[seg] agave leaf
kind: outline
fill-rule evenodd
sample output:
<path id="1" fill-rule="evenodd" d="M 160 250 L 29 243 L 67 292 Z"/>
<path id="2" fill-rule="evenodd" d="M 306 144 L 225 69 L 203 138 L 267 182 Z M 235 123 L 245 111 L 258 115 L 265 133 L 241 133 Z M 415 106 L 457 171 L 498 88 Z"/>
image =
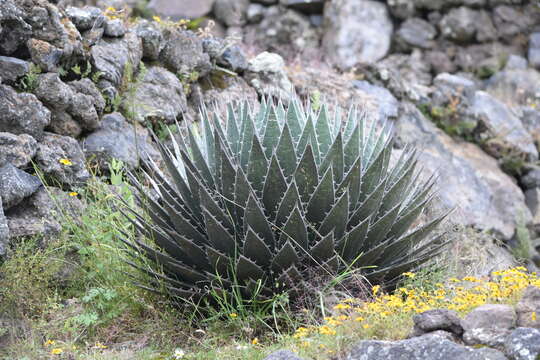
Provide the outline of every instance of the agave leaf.
<path id="1" fill-rule="evenodd" d="M 295 172 L 295 179 L 302 202 L 306 203 L 313 192 L 318 182 L 318 175 L 317 168 L 311 146 L 308 144 Z"/>
<path id="2" fill-rule="evenodd" d="M 266 157 L 269 158 L 273 155 L 274 150 L 278 143 L 280 137 L 281 131 L 280 126 L 278 122 L 278 115 L 274 106 L 271 106 L 270 111 L 269 118 L 266 124 L 265 131 L 263 139 L 263 149 L 264 147 Z"/>
<path id="3" fill-rule="evenodd" d="M 235 184 L 236 176 L 236 170 L 230 160 L 225 153 L 221 153 L 221 162 L 220 160 L 221 168 L 220 174 L 222 185 L 221 190 L 221 194 L 223 198 L 225 204 L 230 213 L 234 213 Z"/>
<path id="4" fill-rule="evenodd" d="M 334 255 L 335 255 L 335 251 L 334 236 L 332 232 L 325 236 L 319 241 L 310 249 L 309 254 L 318 262 L 324 262 Z"/>
<path id="5" fill-rule="evenodd" d="M 276 217 L 275 224 L 277 227 L 281 227 L 286 221 L 289 215 L 295 206 L 300 203 L 300 196 L 297 188 L 296 183 L 293 178 L 292 182 L 289 186 L 284 196 L 281 200 Z"/>
<path id="6" fill-rule="evenodd" d="M 351 212 L 356 209 L 359 204 L 361 183 L 362 174 L 361 173 L 361 157 L 359 156 L 352 167 L 347 174 L 339 186 L 337 192 L 338 195 L 340 195 L 348 188 L 350 198 L 349 211 Z"/>
<path id="7" fill-rule="evenodd" d="M 173 273 L 178 276 L 179 279 L 193 283 L 204 282 L 207 280 L 203 273 L 196 271 L 194 268 L 186 266 L 180 262 L 173 260 L 171 260 L 166 263 Z"/>
<path id="8" fill-rule="evenodd" d="M 298 158 L 302 157 L 300 156 L 305 153 L 306 146 L 310 143 L 310 139 L 312 138 L 316 139 L 314 127 L 312 118 L 309 115 L 303 129 L 302 134 L 300 138 L 296 147 L 296 152 L 297 158 Z"/>
<path id="9" fill-rule="evenodd" d="M 366 218 L 343 237 L 343 241 L 338 244 L 342 258 L 347 261 L 351 261 L 355 259 L 358 255 L 360 251 L 364 246 L 366 239 L 370 223 L 370 218 Z"/>
<path id="10" fill-rule="evenodd" d="M 286 242 L 283 246 L 277 253 L 272 262 L 272 269 L 276 272 L 280 272 L 284 270 L 289 268 L 299 262 L 299 258 L 293 246 L 290 242 Z"/>
<path id="11" fill-rule="evenodd" d="M 236 274 L 239 280 L 255 279 L 264 278 L 264 272 L 259 266 L 249 259 L 242 255 L 240 255 L 238 261 L 236 265 Z"/>
<path id="12" fill-rule="evenodd" d="M 289 217 L 282 230 L 279 243 L 282 244 L 286 243 L 288 241 L 296 245 L 305 250 L 307 249 L 308 241 L 308 237 L 307 228 L 303 218 L 297 206 L 296 205 Z"/>
<path id="13" fill-rule="evenodd" d="M 288 123 L 287 122 L 284 126 L 279 142 L 276 149 L 276 155 L 280 165 L 283 170 L 284 177 L 288 179 L 294 172 L 296 168 L 297 164 L 297 160 L 295 154 L 295 150 Z"/>
<path id="14" fill-rule="evenodd" d="M 295 296 L 299 292 L 298 287 L 302 285 L 302 275 L 296 267 L 297 266 L 291 266 L 291 267 L 282 271 L 276 282 L 282 290 L 287 292 L 291 296 Z"/>
<path id="15" fill-rule="evenodd" d="M 179 281 L 163 274 L 159 272 L 154 271 L 150 268 L 141 266 L 134 263 L 132 261 L 126 260 L 125 262 L 132 267 L 145 274 L 153 278 L 162 280 L 171 285 L 173 285 L 179 288 L 191 288 L 193 285 L 188 283 Z"/>
<path id="16" fill-rule="evenodd" d="M 280 99 L 279 97 L 277 106 L 275 110 L 277 118 L 277 120 L 281 128 L 283 126 L 286 120 L 286 113 L 281 97 Z"/>
<path id="17" fill-rule="evenodd" d="M 254 197 L 250 195 L 247 204 L 245 211 L 244 226 L 245 230 L 250 226 L 256 234 L 261 237 L 270 249 L 270 250 L 274 250 L 275 244 L 274 235 L 261 207 L 259 205 Z"/>
<path id="18" fill-rule="evenodd" d="M 360 125 L 357 125 L 354 129 L 350 137 L 346 143 L 344 150 L 344 171 L 347 172 L 349 171 L 357 159 L 360 155 L 360 145 L 361 147 L 360 140 Z"/>
<path id="19" fill-rule="evenodd" d="M 390 210 L 373 223 L 368 231 L 367 238 L 364 250 L 367 248 L 370 248 L 383 241 L 393 225 L 398 215 L 400 207 L 400 204 L 397 204 Z"/>
<path id="20" fill-rule="evenodd" d="M 337 255 L 334 255 L 322 265 L 322 269 L 323 269 L 331 274 L 335 274 L 339 268 L 339 260 Z"/>
<path id="21" fill-rule="evenodd" d="M 335 235 L 336 239 L 340 239 L 345 232 L 348 219 L 348 211 L 349 199 L 348 192 L 345 192 L 338 200 L 327 215 L 318 230 L 321 235 L 325 235 L 329 233 L 333 230 Z"/>
<path id="22" fill-rule="evenodd" d="M 264 154 L 264 152 L 258 138 L 255 134 L 253 137 L 253 142 L 248 165 L 248 170 L 247 177 L 249 181 L 255 190 L 260 193 L 263 189 L 263 183 L 264 177 L 268 168 L 268 162 Z"/>
<path id="23" fill-rule="evenodd" d="M 341 134 L 338 134 L 334 142 L 328 152 L 322 163 L 320 168 L 320 172 L 323 173 L 331 166 L 333 167 L 334 175 L 335 180 L 338 184 L 342 182 L 343 178 L 344 169 L 343 148 Z"/>
<path id="24" fill-rule="evenodd" d="M 386 183 L 386 179 L 382 180 L 374 190 L 364 201 L 353 214 L 350 219 L 348 226 L 350 228 L 355 226 L 368 217 L 373 214 L 377 214 L 383 196 Z"/>
<path id="25" fill-rule="evenodd" d="M 386 237 L 393 238 L 397 238 L 401 237 L 419 216 L 426 206 L 431 200 L 433 198 L 428 198 L 414 207 L 414 208 L 409 209 L 409 211 L 403 215 L 398 216 L 398 217 Z"/>
<path id="26" fill-rule="evenodd" d="M 382 214 L 386 212 L 397 204 L 402 203 L 407 195 L 406 190 L 408 188 L 413 177 L 416 163 L 412 163 L 408 168 L 402 175 L 402 177 L 395 182 L 389 189 L 387 189 L 383 197 L 381 206 L 379 210 L 379 214 Z"/>
<path id="27" fill-rule="evenodd" d="M 321 223 L 324 219 L 328 211 L 330 211 L 335 200 L 334 193 L 334 181 L 332 169 L 330 167 L 326 172 L 310 199 L 307 206 L 306 217 L 309 222 L 315 224 Z"/>
<path id="28" fill-rule="evenodd" d="M 238 154 L 240 151 L 240 139 L 241 139 L 236 118 L 233 107 L 230 102 L 227 106 L 228 113 L 227 120 L 227 140 L 231 147 L 233 154 Z"/>
<path id="29" fill-rule="evenodd" d="M 252 149 L 253 143 L 253 139 L 255 132 L 255 127 L 249 115 L 244 123 L 242 131 L 243 137 L 241 148 L 240 163 L 242 168 L 246 173 L 248 170 L 248 166 L 250 154 L 250 150 Z"/>
<path id="30" fill-rule="evenodd" d="M 351 106 L 350 106 L 348 111 L 346 124 L 343 131 L 343 138 L 348 142 L 356 127 L 359 127 L 359 135 L 364 124 L 362 119 L 360 123 L 359 124 L 358 119 L 359 119 L 357 106 L 353 105 Z M 360 139 L 363 139 L 363 136 L 360 136 Z"/>
<path id="31" fill-rule="evenodd" d="M 206 253 L 202 248 L 192 241 L 176 233 L 172 238 L 173 238 L 176 243 L 180 245 L 182 252 L 186 254 L 189 260 L 185 262 L 195 265 L 195 267 L 202 269 L 208 269 L 209 265 L 207 259 Z M 169 249 L 166 251 L 170 253 Z"/>
<path id="32" fill-rule="evenodd" d="M 231 256 L 235 253 L 236 245 L 235 239 L 233 237 L 227 230 L 207 209 L 203 209 L 203 212 L 206 224 L 206 228 L 209 241 L 213 247 L 229 256 Z"/>
<path id="33" fill-rule="evenodd" d="M 261 266 L 267 266 L 271 264 L 272 254 L 269 248 L 261 238 L 249 227 L 248 228 L 245 237 L 243 248 L 243 252 L 244 256 L 245 256 Z"/>
<path id="34" fill-rule="evenodd" d="M 221 224 L 232 233 L 233 233 L 235 229 L 233 223 L 232 223 L 230 214 L 225 210 L 223 208 L 208 192 L 207 189 L 201 186 L 200 196 L 201 202 L 201 206 L 217 220 Z"/>
<path id="35" fill-rule="evenodd" d="M 227 277 L 227 275 L 231 260 L 231 258 L 225 254 L 220 252 L 212 247 L 206 247 L 207 257 L 211 267 L 216 275 L 223 277 Z"/>
<path id="36" fill-rule="evenodd" d="M 320 112 L 316 123 L 315 128 L 316 137 L 320 153 L 325 157 L 329 150 L 332 142 L 332 137 L 329 126 L 329 117 L 326 105 L 322 104 Z"/>
<path id="37" fill-rule="evenodd" d="M 207 243 L 207 241 L 203 234 L 200 233 L 195 226 L 194 226 L 186 219 L 180 214 L 173 209 L 168 208 L 169 212 L 169 217 L 174 226 L 174 228 L 178 234 L 182 234 L 189 239 L 193 240 L 197 244 L 203 244 Z M 164 203 L 164 206 L 168 207 L 166 203 Z"/>
<path id="38" fill-rule="evenodd" d="M 383 177 L 382 169 L 384 165 L 385 156 L 384 151 L 381 151 L 374 161 L 369 166 L 362 174 L 362 179 L 360 201 L 364 201 L 365 195 L 373 193 L 372 192 L 384 176 Z"/>
<path id="39" fill-rule="evenodd" d="M 190 148 L 192 153 L 193 159 L 193 163 L 204 180 L 206 184 L 207 184 L 211 187 L 215 188 L 215 182 L 209 167 L 199 147 L 199 145 L 192 132 L 192 130 L 188 131 L 189 135 L 190 143 Z"/>
<path id="40" fill-rule="evenodd" d="M 272 156 L 264 184 L 262 200 L 269 219 L 273 219 L 277 212 L 279 203 L 287 189 L 287 184 L 278 162 L 276 156 Z"/>
<path id="41" fill-rule="evenodd" d="M 290 134 L 294 142 L 297 143 L 299 140 L 302 133 L 302 126 L 300 118 L 299 110 L 298 109 L 297 102 L 294 100 L 289 103 L 286 116 L 287 120 L 286 126 L 290 129 Z"/>
<path id="42" fill-rule="evenodd" d="M 268 113 L 268 109 L 270 105 L 268 99 L 264 98 L 263 97 L 260 104 L 259 111 L 257 114 L 255 118 L 255 124 L 256 128 L 260 135 L 260 130 L 264 128 L 265 119 L 267 119 Z"/>
<path id="43" fill-rule="evenodd" d="M 249 197 L 252 192 L 251 186 L 250 186 L 245 174 L 241 169 L 238 169 L 235 180 L 235 194 L 234 198 L 235 204 L 236 209 L 235 214 L 237 231 L 241 232 L 238 228 L 243 225 L 244 219 L 244 214 L 246 205 Z"/>

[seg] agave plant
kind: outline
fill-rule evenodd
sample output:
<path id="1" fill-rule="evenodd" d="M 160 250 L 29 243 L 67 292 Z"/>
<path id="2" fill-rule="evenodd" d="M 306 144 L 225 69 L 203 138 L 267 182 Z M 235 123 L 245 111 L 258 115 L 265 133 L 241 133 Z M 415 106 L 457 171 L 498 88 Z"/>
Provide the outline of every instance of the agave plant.
<path id="1" fill-rule="evenodd" d="M 153 162 L 149 161 L 146 176 L 154 191 L 152 195 L 132 176 L 133 183 L 138 189 L 138 197 L 147 216 L 132 210 L 128 215 L 139 233 L 154 241 L 154 246 L 144 241 L 127 242 L 137 253 L 161 266 L 162 272 L 143 269 L 161 280 L 153 284 L 180 298 L 202 298 L 217 288 L 224 292 L 241 289 L 244 294 L 267 297 L 286 290 L 293 294 L 316 270 L 330 274 L 357 267 L 372 282 L 392 282 L 402 273 L 416 268 L 441 252 L 445 244 L 441 236 L 428 237 L 445 216 L 439 216 L 415 229 L 409 229 L 433 198 L 434 178 L 419 182 L 416 151 L 405 149 L 391 167 L 392 138 L 388 126 L 368 122 L 364 113 L 353 107 L 343 120 L 338 111 L 332 118 L 324 105 L 316 114 L 308 106 L 306 111 L 298 100 L 291 100 L 286 110 L 283 104 L 263 101 L 254 115 L 247 104 L 229 104 L 225 122 L 202 109 L 202 122 L 182 128 L 170 149 L 160 143 L 159 147 L 170 176 L 165 176 Z"/>

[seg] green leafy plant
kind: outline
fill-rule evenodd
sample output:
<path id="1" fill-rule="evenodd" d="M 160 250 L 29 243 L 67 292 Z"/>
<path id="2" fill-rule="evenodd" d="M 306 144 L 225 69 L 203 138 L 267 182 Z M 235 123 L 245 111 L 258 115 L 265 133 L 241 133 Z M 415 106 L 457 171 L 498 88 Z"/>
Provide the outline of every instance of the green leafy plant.
<path id="1" fill-rule="evenodd" d="M 29 72 L 23 76 L 20 80 L 19 85 L 18 87 L 22 90 L 28 92 L 32 92 L 37 88 L 38 84 L 38 79 L 39 73 L 40 75 L 42 71 L 40 67 L 32 63 L 30 65 Z"/>
<path id="2" fill-rule="evenodd" d="M 252 113 L 248 104 L 229 104 L 225 128 L 217 116 L 213 118 L 203 108 L 201 125 L 182 128 L 178 142 L 173 139 L 173 150 L 159 144 L 164 162 L 173 180 L 168 179 L 153 162 L 147 162 L 146 180 L 153 186 L 152 197 L 135 175 L 130 177 L 138 192 L 137 196 L 145 214 L 133 209 L 126 214 L 140 233 L 155 243 L 124 240 L 138 255 L 155 263 L 163 272 L 133 265 L 154 277 L 148 288 L 192 301 L 230 296 L 253 302 L 253 298 L 266 299 L 285 293 L 292 299 L 306 291 L 309 280 L 316 273 L 329 276 L 357 269 L 372 282 L 394 284 L 403 272 L 412 270 L 427 262 L 442 251 L 447 241 L 443 234 L 429 236 L 446 215 L 441 215 L 418 227 L 409 229 L 433 198 L 434 178 L 419 182 L 416 152 L 411 148 L 404 150 L 393 166 L 389 166 L 392 149 L 392 139 L 388 127 L 368 122 L 355 107 L 351 109 L 344 124 L 339 114 L 331 118 L 324 103 L 318 113 L 304 109 L 297 100 L 291 100 L 287 110 L 281 103 L 261 102 L 258 113 Z"/>

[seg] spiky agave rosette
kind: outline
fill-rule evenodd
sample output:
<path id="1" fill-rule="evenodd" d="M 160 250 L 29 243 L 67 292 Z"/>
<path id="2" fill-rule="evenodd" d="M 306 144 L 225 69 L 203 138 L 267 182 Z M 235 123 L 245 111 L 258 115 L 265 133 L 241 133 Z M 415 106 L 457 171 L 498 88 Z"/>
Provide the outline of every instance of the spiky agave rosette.
<path id="1" fill-rule="evenodd" d="M 138 191 L 138 197 L 147 216 L 131 211 L 130 218 L 140 234 L 154 241 L 156 246 L 137 240 L 128 243 L 140 255 L 161 266 L 164 272 L 142 269 L 160 279 L 154 286 L 178 297 L 198 300 L 216 289 L 227 292 L 240 290 L 246 296 L 268 297 L 286 291 L 293 295 L 315 270 L 332 275 L 345 269 L 360 268 L 364 276 L 375 282 L 393 281 L 402 273 L 416 268 L 440 253 L 446 243 L 441 236 L 428 237 L 445 216 L 439 216 L 415 229 L 409 229 L 433 198 L 432 189 L 435 180 L 419 181 L 416 152 L 411 149 L 405 150 L 393 166 L 389 167 L 392 148 L 392 137 L 386 126 L 379 130 L 375 123 L 368 124 L 363 113 L 352 107 L 345 121 L 337 112 L 331 119 L 324 105 L 316 115 L 309 105 L 306 112 L 299 100 L 292 100 L 287 108 L 263 100 L 257 113 L 252 114 L 247 103 L 229 105 L 225 125 L 215 116 L 211 119 L 207 111 L 202 110 L 202 122 L 182 129 L 171 150 L 161 143 L 159 147 L 171 178 L 167 177 L 150 161 L 146 174 L 157 195 L 151 197 L 138 180 L 131 178 Z"/>

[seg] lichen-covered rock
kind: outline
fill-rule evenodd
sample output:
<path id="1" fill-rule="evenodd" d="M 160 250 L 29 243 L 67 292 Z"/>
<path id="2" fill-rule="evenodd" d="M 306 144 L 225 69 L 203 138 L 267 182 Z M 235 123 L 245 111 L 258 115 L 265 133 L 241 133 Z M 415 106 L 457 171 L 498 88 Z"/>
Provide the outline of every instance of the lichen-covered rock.
<path id="1" fill-rule="evenodd" d="M 496 6 L 493 10 L 493 21 L 497 30 L 497 36 L 503 40 L 511 41 L 517 36 L 528 33 L 533 28 L 538 16 L 538 8 L 532 3 L 521 7 L 504 5 Z"/>
<path id="2" fill-rule="evenodd" d="M 372 97 L 377 104 L 379 117 L 379 120 L 384 121 L 388 119 L 396 119 L 398 116 L 399 107 L 399 103 L 397 99 L 385 88 L 379 86 L 373 85 L 366 81 L 360 80 L 354 80 L 353 83 L 354 87 L 362 91 Z"/>
<path id="3" fill-rule="evenodd" d="M 463 339 L 466 344 L 471 345 L 484 345 L 503 349 L 506 338 L 516 323 L 516 313 L 513 307 L 509 305 L 495 304 L 485 304 L 474 309 L 470 312 L 462 319 L 461 324 L 464 330 Z"/>
<path id="4" fill-rule="evenodd" d="M 164 68 L 157 66 L 148 68 L 141 83 L 137 86 L 133 97 L 126 98 L 122 106 L 126 111 L 130 113 L 135 120 L 141 123 L 154 124 L 162 122 L 168 124 L 173 124 L 176 120 L 181 120 L 182 116 L 187 110 L 187 102 L 182 83 L 179 81 L 178 77 Z"/>
<path id="5" fill-rule="evenodd" d="M 5 132 L 0 132 L 0 168 L 6 164 L 9 163 L 16 167 L 21 168 L 26 167 L 35 155 L 37 148 L 37 141 L 31 136 L 26 134 L 16 135 Z"/>
<path id="6" fill-rule="evenodd" d="M 1 197 L 0 198 L 0 258 L 4 257 L 6 255 L 8 246 L 9 244 L 9 229 L 7 223 L 7 221 L 4 214 Z"/>
<path id="7" fill-rule="evenodd" d="M 535 69 L 540 69 L 540 32 L 536 32 L 531 34 L 529 39 L 528 56 L 528 60 L 531 66 L 537 68 Z"/>
<path id="8" fill-rule="evenodd" d="M 540 94 L 540 72 L 530 68 L 528 69 L 516 69 L 500 71 L 491 77 L 487 82 L 486 91 L 504 103 L 512 107 L 520 105 L 527 106 L 540 106 L 540 100 L 537 95 Z"/>
<path id="9" fill-rule="evenodd" d="M 99 8 L 91 6 L 86 6 L 82 8 L 78 7 L 68 6 L 65 11 L 69 18 L 79 31 L 84 31 L 89 30 L 96 26 L 101 24 L 104 20 L 104 16 L 102 12 Z"/>
<path id="10" fill-rule="evenodd" d="M 392 342 L 388 341 L 365 340 L 357 343 L 345 358 L 347 360 L 453 360 L 457 359 L 464 360 L 506 360 L 506 357 L 500 352 L 496 350 L 487 348 L 477 349 L 460 345 L 439 336 L 430 334 L 410 339 Z"/>
<path id="11" fill-rule="evenodd" d="M 142 58 L 142 45 L 141 40 L 134 32 L 130 31 L 123 38 L 102 38 L 91 48 L 90 52 L 92 65 L 94 70 L 102 73 L 100 79 L 107 81 L 115 87 L 120 85 L 126 67 L 130 67 L 134 71 L 137 69 Z"/>
<path id="12" fill-rule="evenodd" d="M 119 18 L 115 18 L 117 19 L 107 19 L 105 20 L 104 29 L 104 35 L 110 37 L 120 37 L 124 36 L 127 30 L 123 20 Z"/>
<path id="13" fill-rule="evenodd" d="M 41 182 L 38 178 L 23 171 L 10 164 L 6 164 L 0 168 L 0 196 L 2 200 L 3 209 L 8 210 L 12 207 L 20 203 L 22 200 L 31 195 L 41 186 Z"/>
<path id="14" fill-rule="evenodd" d="M 481 42 L 497 39 L 497 32 L 493 23 L 488 13 L 484 11 L 474 10 L 468 7 L 462 6 L 462 7 L 451 9 L 440 21 L 439 26 L 442 36 L 450 40 L 460 43 L 465 43 L 474 40 Z"/>
<path id="15" fill-rule="evenodd" d="M 73 85 L 65 83 L 59 79 L 58 74 L 52 73 L 47 73 L 38 76 L 38 85 L 35 91 L 36 96 L 51 110 L 51 122 L 49 128 L 54 132 L 58 134 L 75 137 L 79 136 L 84 131 L 91 131 L 97 128 L 99 121 L 99 114 L 103 111 L 104 105 L 104 100 L 95 86 L 89 79 L 75 81 Z"/>
<path id="16" fill-rule="evenodd" d="M 82 141 L 81 146 L 85 154 L 88 161 L 96 163 L 103 170 L 107 170 L 109 161 L 113 158 L 121 161 L 130 169 L 138 168 L 140 159 L 149 156 L 155 160 L 159 160 L 159 154 L 152 145 L 148 132 L 145 128 L 133 124 L 129 124 L 121 114 L 117 113 L 112 113 L 103 117 L 99 128 Z"/>
<path id="17" fill-rule="evenodd" d="M 434 40 L 437 35 L 437 30 L 432 24 L 420 18 L 410 18 L 402 23 L 396 33 L 394 41 L 396 42 L 399 48 L 406 51 L 413 47 L 417 47 L 425 49 L 433 48 L 436 44 Z"/>
<path id="18" fill-rule="evenodd" d="M 9 132 L 13 134 L 28 134 L 38 140 L 42 137 L 44 128 L 49 125 L 51 118 L 51 112 L 37 99 L 35 95 L 26 93 L 17 93 L 13 88 L 4 85 L 0 85 L 0 131 L 5 132 Z"/>
<path id="19" fill-rule="evenodd" d="M 242 72 L 247 69 L 248 65 L 245 53 L 238 44 L 230 43 L 219 38 L 207 38 L 203 40 L 203 47 L 205 52 L 209 54 L 210 58 L 219 65 L 236 72 Z"/>
<path id="20" fill-rule="evenodd" d="M 24 11 L 12 0 L 4 0 L 0 2 L 0 54 L 5 55 L 11 55 L 25 45 L 26 40 L 30 37 L 32 28 L 24 19 Z"/>
<path id="21" fill-rule="evenodd" d="M 413 316 L 414 325 L 413 332 L 413 336 L 418 336 L 435 331 L 440 330 L 448 331 L 458 336 L 462 334 L 463 329 L 460 323 L 460 319 L 455 311 L 444 309 L 432 309 Z"/>
<path id="22" fill-rule="evenodd" d="M 508 337 L 506 343 L 506 352 L 512 360 L 537 360 L 540 355 L 540 330 L 532 328 L 525 328 L 521 327 L 514 330 Z"/>
<path id="23" fill-rule="evenodd" d="M 161 16 L 165 16 L 170 17 L 173 21 L 183 19 L 196 19 L 208 15 L 211 11 L 215 0 L 183 0 L 180 2 L 168 0 L 151 0 L 148 4 L 148 9 Z"/>
<path id="24" fill-rule="evenodd" d="M 249 5 L 249 0 L 215 0 L 213 8 L 213 12 L 217 20 L 229 27 L 234 26 L 241 26 L 245 24 L 246 18 L 246 11 Z"/>
<path id="25" fill-rule="evenodd" d="M 265 357 L 264 360 L 303 360 L 291 351 L 285 350 L 278 350 Z"/>
<path id="26" fill-rule="evenodd" d="M 32 62 L 38 65 L 42 71 L 47 72 L 57 72 L 59 68 L 62 58 L 63 54 L 62 50 L 49 43 L 48 42 L 32 38 L 27 41 L 27 46 L 31 56 Z"/>
<path id="27" fill-rule="evenodd" d="M 195 73 L 200 77 L 207 75 L 211 69 L 211 65 L 209 55 L 205 53 L 203 48 L 202 39 L 196 36 L 193 32 L 176 29 L 167 29 L 163 34 L 165 41 L 164 47 L 160 54 L 160 59 L 165 66 L 174 73 L 189 76 Z"/>
<path id="28" fill-rule="evenodd" d="M 380 2 L 368 0 L 335 0 L 327 3 L 324 13 L 325 19 L 325 34 L 322 41 L 322 45 L 327 58 L 341 69 L 348 69 L 359 63 L 368 63 L 377 61 L 386 56 L 389 51 L 393 29 L 393 25 L 385 4 Z"/>
<path id="29" fill-rule="evenodd" d="M 0 77 L 4 83 L 5 82 L 14 83 L 20 78 L 29 72 L 30 66 L 28 62 L 17 58 L 11 57 L 0 56 Z"/>
<path id="30" fill-rule="evenodd" d="M 202 85 L 194 84 L 192 90 L 189 100 L 192 108 L 197 109 L 203 104 L 206 105 L 207 109 L 211 109 L 215 106 L 224 114 L 226 110 L 226 105 L 232 101 L 247 101 L 255 107 L 258 100 L 257 92 L 241 77 L 235 77 L 224 74 L 220 77 L 216 77 L 212 80 L 206 79 L 202 81 Z"/>
<path id="31" fill-rule="evenodd" d="M 143 59 L 154 61 L 158 59 L 161 51 L 164 45 L 163 40 L 163 36 L 161 30 L 157 27 L 155 23 L 146 20 L 142 20 L 137 24 L 136 31 L 137 35 L 141 38 L 142 42 L 143 55 Z"/>
<path id="32" fill-rule="evenodd" d="M 83 185 L 91 177 L 85 166 L 85 157 L 77 141 L 73 138 L 46 132 L 42 140 L 39 142 L 36 157 L 36 162 L 41 171 L 51 179 L 55 183 L 62 185 Z"/>
<path id="33" fill-rule="evenodd" d="M 286 99 L 291 96 L 293 88 L 291 83 L 287 75 L 283 58 L 279 55 L 274 53 L 264 52 L 249 61 L 249 65 L 245 76 L 249 84 L 253 86 L 260 95 L 270 96 L 278 98 Z"/>
<path id="34" fill-rule="evenodd" d="M 323 13 L 323 11 L 326 0 L 279 0 L 280 5 L 284 6 L 289 7 L 300 12 L 308 14 L 319 14 Z"/>

